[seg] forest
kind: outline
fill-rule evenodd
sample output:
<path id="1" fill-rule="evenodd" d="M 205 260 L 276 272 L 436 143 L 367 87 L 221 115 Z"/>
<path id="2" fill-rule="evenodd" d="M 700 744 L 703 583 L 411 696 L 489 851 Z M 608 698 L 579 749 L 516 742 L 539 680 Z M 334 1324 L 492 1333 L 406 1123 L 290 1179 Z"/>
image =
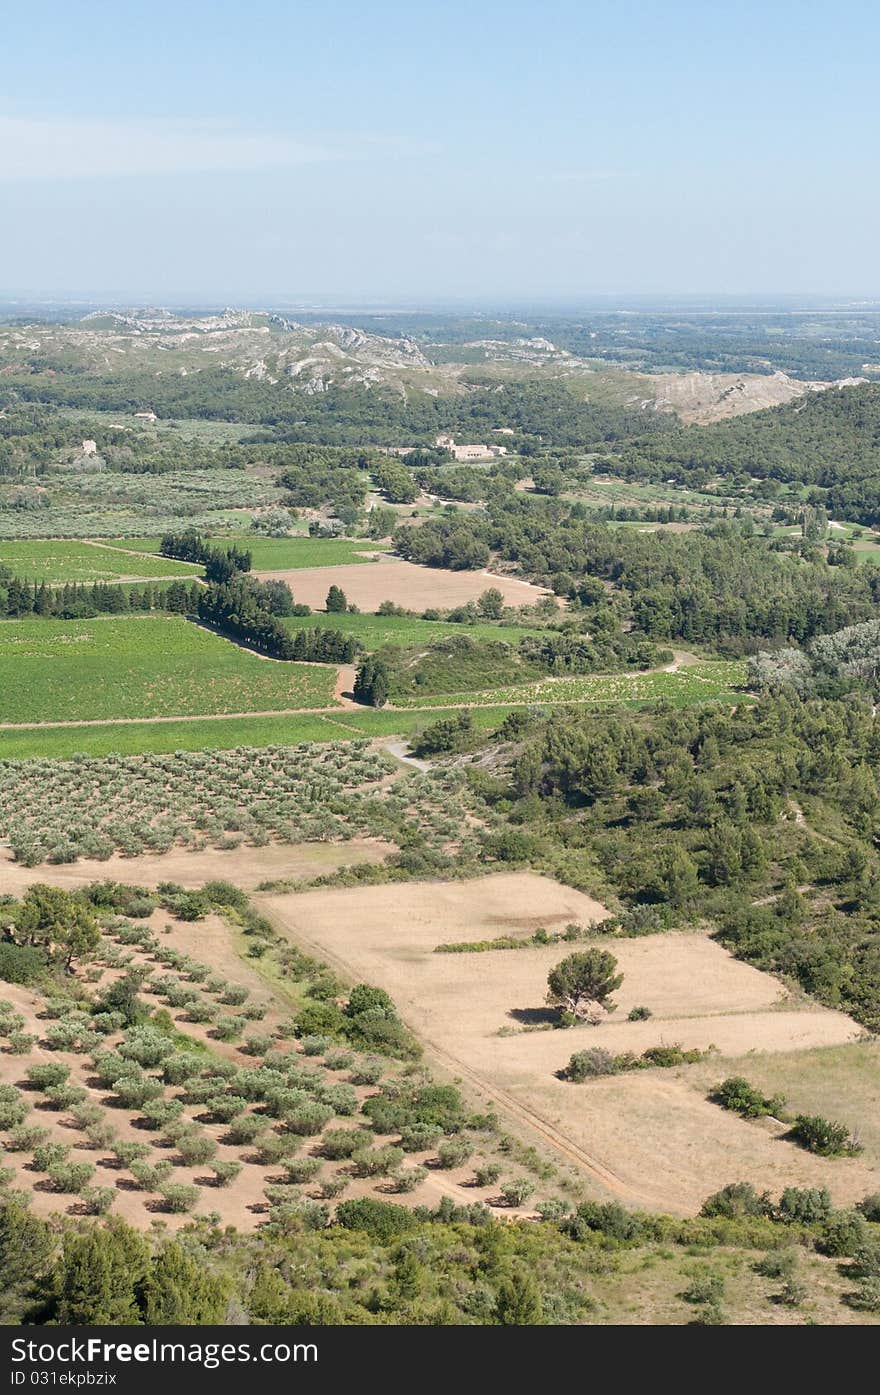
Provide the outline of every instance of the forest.
<path id="1" fill-rule="evenodd" d="M 691 921 L 711 921 L 724 944 L 754 965 L 789 978 L 828 1005 L 842 1006 L 872 1031 L 880 1028 L 880 796 L 875 775 L 880 743 L 869 700 L 829 701 L 780 694 L 731 710 L 711 709 L 602 716 L 571 709 L 551 717 L 513 713 L 492 738 L 504 760 L 504 774 L 487 775 L 478 762 L 470 772 L 475 789 L 506 814 L 522 843 L 521 856 L 537 859 L 573 885 L 596 885 L 597 874 L 626 908 L 618 928 L 629 934 L 653 933 Z M 470 744 L 481 752 L 486 738 L 473 733 Z"/>

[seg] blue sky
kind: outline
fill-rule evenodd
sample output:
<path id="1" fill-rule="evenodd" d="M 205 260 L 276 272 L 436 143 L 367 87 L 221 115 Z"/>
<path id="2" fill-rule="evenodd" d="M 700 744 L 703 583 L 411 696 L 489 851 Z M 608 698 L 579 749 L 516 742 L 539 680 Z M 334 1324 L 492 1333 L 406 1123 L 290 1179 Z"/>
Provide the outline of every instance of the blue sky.
<path id="1" fill-rule="evenodd" d="M 877 62 L 880 8 L 864 0 L 837 7 L 817 0 L 740 0 L 736 6 L 686 0 L 547 0 L 542 4 L 478 0 L 423 3 L 273 0 L 34 1 L 4 14 L 4 71 L 0 99 L 0 290 L 11 292 L 219 301 L 354 299 L 481 302 L 679 293 L 880 295 Z"/>

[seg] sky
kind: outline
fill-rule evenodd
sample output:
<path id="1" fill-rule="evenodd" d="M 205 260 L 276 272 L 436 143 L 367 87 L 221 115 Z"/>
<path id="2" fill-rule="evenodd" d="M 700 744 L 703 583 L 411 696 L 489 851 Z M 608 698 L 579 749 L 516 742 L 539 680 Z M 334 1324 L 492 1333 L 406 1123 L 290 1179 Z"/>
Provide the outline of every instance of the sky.
<path id="1" fill-rule="evenodd" d="M 405 0 L 173 0 L 36 0 L 3 10 L 4 73 L 0 94 L 0 293 L 184 304 L 510 303 L 647 295 L 880 296 L 880 105 L 876 98 L 880 11 L 874 0 L 739 0 L 735 6 L 698 0 Z"/>

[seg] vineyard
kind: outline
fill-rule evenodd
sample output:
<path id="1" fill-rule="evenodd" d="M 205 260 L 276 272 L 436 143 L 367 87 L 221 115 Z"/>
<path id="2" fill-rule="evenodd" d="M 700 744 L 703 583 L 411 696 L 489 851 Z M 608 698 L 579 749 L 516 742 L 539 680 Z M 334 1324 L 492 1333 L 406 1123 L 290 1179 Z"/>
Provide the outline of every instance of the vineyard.
<path id="1" fill-rule="evenodd" d="M 332 703 L 336 669 L 325 666 L 275 662 L 262 659 L 178 616 L 146 616 L 69 621 L 22 620 L 0 625 L 0 722 L 53 722 L 329 707 Z"/>

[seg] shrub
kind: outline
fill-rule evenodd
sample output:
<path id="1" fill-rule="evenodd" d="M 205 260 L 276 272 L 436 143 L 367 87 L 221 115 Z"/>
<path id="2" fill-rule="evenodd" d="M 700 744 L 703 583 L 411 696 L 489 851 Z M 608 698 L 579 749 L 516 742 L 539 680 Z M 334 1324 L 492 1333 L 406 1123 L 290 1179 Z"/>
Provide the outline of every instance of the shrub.
<path id="1" fill-rule="evenodd" d="M 144 1159 L 131 1161 L 130 1172 L 143 1190 L 150 1192 L 158 1192 L 163 1184 L 173 1173 L 173 1165 L 166 1158 L 152 1163 Z"/>
<path id="2" fill-rule="evenodd" d="M 355 1058 L 354 1053 L 343 1048 L 332 1048 L 325 1053 L 325 1064 L 329 1070 L 334 1071 L 348 1069 L 353 1065 Z"/>
<path id="3" fill-rule="evenodd" d="M 385 1070 L 385 1064 L 380 1061 L 363 1060 L 352 1071 L 351 1081 L 355 1085 L 374 1085 L 379 1083 Z"/>
<path id="4" fill-rule="evenodd" d="M 225 1005 L 234 1006 L 240 1006 L 244 1004 L 249 996 L 249 990 L 241 985 L 229 984 L 222 995 L 221 1000 Z"/>
<path id="5" fill-rule="evenodd" d="M 683 1064 L 694 1063 L 702 1059 L 707 1053 L 697 1049 L 685 1050 L 677 1042 L 669 1045 L 660 1045 L 649 1048 L 642 1053 L 642 1060 L 650 1065 L 664 1067 L 671 1067 Z"/>
<path id="6" fill-rule="evenodd" d="M 725 1186 L 719 1191 L 709 1196 L 703 1204 L 699 1215 L 706 1217 L 722 1217 L 730 1219 L 746 1216 L 758 1216 L 767 1214 L 770 1207 L 769 1197 L 765 1194 L 759 1195 L 752 1184 L 747 1182 L 736 1182 Z"/>
<path id="7" fill-rule="evenodd" d="M 452 1169 L 462 1166 L 468 1159 L 473 1151 L 470 1145 L 462 1138 L 443 1139 L 437 1150 L 437 1161 L 441 1169 Z"/>
<path id="8" fill-rule="evenodd" d="M 170 1184 L 162 1188 L 161 1195 L 168 1211 L 174 1213 L 184 1213 L 190 1211 L 197 1204 L 199 1197 L 199 1189 L 195 1185 L 185 1184 Z"/>
<path id="9" fill-rule="evenodd" d="M 47 966 L 46 954 L 38 947 L 27 945 L 20 945 L 3 940 L 0 944 L 0 980 L 19 985 L 27 985 L 36 982 L 44 972 Z"/>
<path id="10" fill-rule="evenodd" d="M 347 1188 L 349 1184 L 349 1178 L 339 1175 L 323 1179 L 319 1185 L 319 1193 L 322 1199 L 329 1200 L 335 1199 L 341 1195 Z"/>
<path id="11" fill-rule="evenodd" d="M 237 1095 L 223 1095 L 214 1097 L 208 1100 L 207 1105 L 208 1110 L 213 1118 L 218 1121 L 227 1123 L 246 1111 L 248 1104 L 247 1100 Z"/>
<path id="12" fill-rule="evenodd" d="M 214 1162 L 209 1166 L 215 1177 L 215 1184 L 219 1187 L 226 1186 L 236 1179 L 242 1170 L 242 1166 L 238 1161 L 231 1160 Z"/>
<path id="13" fill-rule="evenodd" d="M 36 1170 L 42 1172 L 47 1172 L 53 1167 L 66 1161 L 69 1153 L 69 1148 L 64 1145 L 52 1142 L 48 1142 L 36 1146 L 33 1151 L 33 1163 Z"/>
<path id="14" fill-rule="evenodd" d="M 77 1194 L 86 1186 L 94 1174 L 94 1168 L 91 1164 L 83 1162 L 79 1163 L 75 1162 L 60 1161 L 46 1169 L 54 1189 L 59 1192 Z"/>
<path id="15" fill-rule="evenodd" d="M 16 1152 L 30 1152 L 48 1140 L 50 1136 L 50 1131 L 44 1127 L 19 1124 L 10 1129 L 5 1144 L 7 1151 Z"/>
<path id="16" fill-rule="evenodd" d="M 641 1005 L 632 1008 L 628 1015 L 627 1020 L 632 1022 L 650 1019 L 653 1015 L 651 1009 L 645 1006 Z"/>
<path id="17" fill-rule="evenodd" d="M 283 1159 L 294 1154 L 301 1145 L 299 1138 L 293 1135 L 272 1133 L 259 1140 L 257 1152 L 260 1161 L 268 1166 L 279 1162 Z"/>
<path id="18" fill-rule="evenodd" d="M 24 1055 L 29 1053 L 37 1043 L 38 1039 L 36 1035 L 18 1031 L 14 1031 L 9 1034 L 10 1053 L 14 1055 Z"/>
<path id="19" fill-rule="evenodd" d="M 394 1171 L 402 1162 L 404 1155 L 402 1149 L 392 1145 L 387 1145 L 376 1149 L 365 1149 L 354 1154 L 352 1160 L 354 1175 L 362 1178 L 366 1178 L 386 1175 Z"/>
<path id="20" fill-rule="evenodd" d="M 17 1097 L 13 1099 L 0 1099 L 0 1130 L 13 1129 L 22 1125 L 29 1112 L 30 1106 L 23 1098 Z"/>
<path id="21" fill-rule="evenodd" d="M 512 1208 L 523 1206 L 534 1192 L 534 1185 L 527 1178 L 517 1178 L 501 1185 L 500 1191 L 507 1205 Z"/>
<path id="22" fill-rule="evenodd" d="M 364 1142 L 364 1135 L 360 1129 L 332 1129 L 322 1136 L 321 1143 L 321 1150 L 322 1156 L 330 1160 L 341 1160 L 350 1158 L 361 1148 Z"/>
<path id="23" fill-rule="evenodd" d="M 827 1157 L 833 1157 L 853 1154 L 862 1150 L 851 1136 L 846 1126 L 819 1116 L 798 1115 L 788 1136 L 809 1151 Z"/>
<path id="24" fill-rule="evenodd" d="M 694 1277 L 688 1287 L 681 1296 L 686 1302 L 697 1305 L 702 1304 L 719 1303 L 724 1294 L 725 1285 L 723 1276 L 713 1273 L 706 1273 Z"/>
<path id="25" fill-rule="evenodd" d="M 43 1090 L 65 1084 L 68 1080 L 70 1075 L 70 1067 L 60 1063 L 48 1062 L 30 1066 L 26 1072 L 26 1079 L 39 1090 Z"/>
<path id="26" fill-rule="evenodd" d="M 876 1223 L 880 1221 L 880 1193 L 875 1193 L 866 1197 L 857 1205 L 857 1209 L 868 1221 Z"/>
<path id="27" fill-rule="evenodd" d="M 860 1282 L 856 1290 L 846 1295 L 847 1304 L 855 1310 L 873 1313 L 880 1313 L 880 1278 L 871 1278 Z"/>
<path id="28" fill-rule="evenodd" d="M 218 1040 L 226 1042 L 232 1041 L 241 1035 L 243 1023 L 240 1018 L 233 1016 L 221 1016 L 216 1022 L 210 1034 Z"/>
<path id="29" fill-rule="evenodd" d="M 405 1152 L 416 1152 L 429 1150 L 437 1144 L 442 1136 L 442 1129 L 433 1124 L 417 1123 L 401 1129 L 400 1145 Z"/>
<path id="30" fill-rule="evenodd" d="M 780 1095 L 765 1097 L 743 1077 L 735 1076 L 727 1078 L 718 1085 L 710 1095 L 710 1099 L 727 1109 L 739 1113 L 742 1117 L 755 1118 L 767 1115 L 779 1116 L 785 1107 L 785 1097 Z"/>
<path id="31" fill-rule="evenodd" d="M 132 1141 L 125 1140 L 115 1143 L 111 1149 L 111 1153 L 120 1167 L 130 1168 L 132 1163 L 147 1156 L 150 1150 L 147 1145 Z"/>
<path id="32" fill-rule="evenodd" d="M 353 1087 L 345 1083 L 329 1084 L 322 1089 L 320 1094 L 321 1102 L 332 1108 L 335 1114 L 342 1116 L 352 1116 L 356 1111 L 359 1103 L 357 1095 Z"/>
<path id="33" fill-rule="evenodd" d="M 207 1135 L 199 1133 L 192 1133 L 179 1138 L 176 1144 L 177 1150 L 184 1164 L 188 1166 L 193 1166 L 206 1163 L 213 1158 L 217 1150 L 217 1146 L 213 1139 Z"/>
<path id="34" fill-rule="evenodd" d="M 301 1038 L 301 1042 L 303 1053 L 307 1056 L 313 1057 L 322 1055 L 326 1049 L 329 1043 L 329 1039 L 325 1036 L 318 1034 L 312 1034 Z"/>
<path id="35" fill-rule="evenodd" d="M 81 1087 L 67 1084 L 59 1086 L 47 1088 L 44 1093 L 47 1104 L 54 1110 L 59 1111 L 67 1110 L 83 1103 L 87 1098 L 87 1091 Z"/>
<path id="36" fill-rule="evenodd" d="M 109 1212 L 118 1194 L 114 1187 L 85 1187 L 80 1194 L 81 1198 L 87 1209 L 88 1214 L 104 1216 Z"/>
<path id="37" fill-rule="evenodd" d="M 500 1165 L 495 1163 L 490 1163 L 482 1165 L 476 1169 L 474 1178 L 476 1186 L 483 1188 L 494 1185 L 498 1182 L 502 1170 Z"/>
<path id="38" fill-rule="evenodd" d="M 295 1184 L 303 1184 L 312 1180 L 320 1171 L 322 1164 L 320 1158 L 307 1156 L 299 1158 L 291 1158 L 283 1160 L 282 1165 L 289 1182 Z"/>
<path id="39" fill-rule="evenodd" d="M 180 1117 L 183 1111 L 183 1105 L 180 1100 L 172 1098 L 166 1099 L 158 1098 L 145 1104 L 140 1111 L 141 1118 L 150 1129 L 162 1129 Z"/>
<path id="40" fill-rule="evenodd" d="M 118 1048 L 119 1054 L 125 1059 L 133 1060 L 145 1068 L 155 1067 L 174 1054 L 174 1045 L 165 1034 L 147 1026 L 140 1026 L 131 1029 Z"/>
<path id="41" fill-rule="evenodd" d="M 614 1056 L 604 1048 L 595 1047 L 574 1053 L 571 1057 L 564 1073 L 567 1079 L 576 1083 L 581 1083 L 588 1079 L 604 1075 L 615 1074 L 618 1068 Z"/>
<path id="42" fill-rule="evenodd" d="M 833 1210 L 830 1194 L 826 1189 L 788 1187 L 783 1192 L 777 1208 L 777 1214 L 784 1223 L 813 1225 L 822 1223 L 829 1219 Z"/>
<path id="43" fill-rule="evenodd" d="M 233 1119 L 230 1123 L 226 1137 L 230 1143 L 237 1145 L 246 1145 L 252 1143 L 268 1126 L 268 1120 L 261 1116 L 249 1115 L 242 1115 Z"/>
<path id="44" fill-rule="evenodd" d="M 865 1246 L 870 1237 L 868 1224 L 863 1216 L 857 1211 L 839 1211 L 833 1213 L 824 1224 L 817 1245 L 820 1252 L 832 1257 L 843 1257 L 852 1256 Z"/>
<path id="45" fill-rule="evenodd" d="M 402 1194 L 414 1191 L 427 1175 L 424 1168 L 402 1169 L 395 1174 L 393 1180 L 393 1190 Z"/>
<path id="46" fill-rule="evenodd" d="M 380 1243 L 386 1243 L 414 1228 L 418 1223 L 416 1216 L 405 1207 L 371 1198 L 355 1200 L 341 1203 L 336 1212 L 337 1223 L 348 1229 L 363 1231 Z"/>
<path id="47" fill-rule="evenodd" d="M 286 1127 L 291 1133 L 302 1136 L 308 1136 L 320 1133 L 326 1124 L 333 1116 L 333 1109 L 315 1102 L 310 1102 L 285 1114 L 284 1119 Z"/>
<path id="48" fill-rule="evenodd" d="M 116 1131 L 110 1123 L 103 1119 L 101 1121 L 87 1126 L 85 1132 L 89 1146 L 94 1149 L 102 1149 L 111 1145 L 116 1136 Z"/>
<path id="49" fill-rule="evenodd" d="M 755 1272 L 764 1277 L 775 1279 L 786 1279 L 792 1276 L 797 1265 L 797 1254 L 795 1248 L 790 1245 L 783 1249 L 770 1251 L 755 1264 Z"/>
<path id="50" fill-rule="evenodd" d="M 111 1091 L 120 1106 L 131 1109 L 139 1109 L 149 1101 L 156 1099 L 162 1094 L 163 1086 L 159 1081 L 147 1076 L 137 1077 L 132 1076 L 116 1080 L 112 1084 Z"/>

